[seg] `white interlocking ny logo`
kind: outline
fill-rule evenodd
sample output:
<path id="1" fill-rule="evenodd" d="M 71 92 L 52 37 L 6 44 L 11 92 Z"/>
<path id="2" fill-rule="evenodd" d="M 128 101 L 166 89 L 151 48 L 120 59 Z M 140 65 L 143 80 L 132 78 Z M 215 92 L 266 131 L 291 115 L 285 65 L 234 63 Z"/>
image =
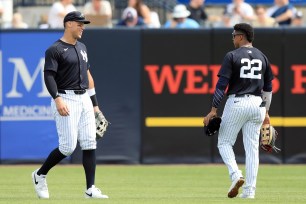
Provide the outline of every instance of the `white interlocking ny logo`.
<path id="1" fill-rule="evenodd" d="M 85 51 L 81 50 L 80 52 L 82 55 L 84 61 L 88 62 L 87 53 Z"/>

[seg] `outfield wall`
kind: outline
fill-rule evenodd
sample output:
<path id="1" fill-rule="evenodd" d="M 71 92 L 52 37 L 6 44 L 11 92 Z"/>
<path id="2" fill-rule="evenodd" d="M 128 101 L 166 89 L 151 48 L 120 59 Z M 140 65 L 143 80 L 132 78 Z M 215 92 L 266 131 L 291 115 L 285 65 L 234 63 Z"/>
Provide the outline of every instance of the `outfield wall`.
<path id="1" fill-rule="evenodd" d="M 202 163 L 221 162 L 216 146 L 217 136 L 209 138 L 204 135 L 202 124 L 203 117 L 210 110 L 213 91 L 217 80 L 216 74 L 226 52 L 233 49 L 231 38 L 232 29 L 171 30 L 113 29 L 87 29 L 82 40 L 87 45 L 92 74 L 95 80 L 97 94 L 101 108 L 111 124 L 104 138 L 98 142 L 97 159 L 99 163 Z M 44 61 L 44 50 L 62 35 L 62 30 L 7 30 L 0 33 L 0 163 L 25 163 L 42 162 L 51 150 L 58 146 L 55 126 L 50 108 L 50 98 L 43 82 L 42 72 Z M 306 44 L 305 38 L 306 29 L 278 29 L 256 29 L 254 45 L 263 51 L 269 58 L 276 78 L 273 82 L 274 95 L 270 112 L 272 123 L 280 134 L 276 145 L 283 150 L 278 154 L 266 154 L 260 151 L 260 161 L 266 163 L 306 163 L 306 152 L 304 145 L 306 141 L 306 95 L 306 60 L 304 56 Z M 235 147 L 238 162 L 244 162 L 244 152 L 240 135 Z M 81 163 L 81 151 L 77 151 L 63 162 L 69 163 Z M 223 113 L 221 107 L 219 114 Z"/>

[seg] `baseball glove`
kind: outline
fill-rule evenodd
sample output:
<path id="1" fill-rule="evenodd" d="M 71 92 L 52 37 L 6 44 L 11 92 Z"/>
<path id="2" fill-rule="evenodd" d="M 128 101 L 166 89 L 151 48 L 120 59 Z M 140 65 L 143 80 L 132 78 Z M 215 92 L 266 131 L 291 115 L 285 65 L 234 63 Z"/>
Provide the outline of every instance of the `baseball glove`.
<path id="1" fill-rule="evenodd" d="M 102 138 L 107 129 L 109 123 L 106 119 L 101 111 L 97 112 L 95 112 L 96 129 L 96 139 L 98 139 Z"/>
<path id="2" fill-rule="evenodd" d="M 277 138 L 278 134 L 277 132 L 272 125 L 268 124 L 264 124 L 261 126 L 260 133 L 260 145 L 261 149 L 265 151 L 270 153 L 274 150 L 276 152 L 281 151 L 280 149 L 275 146 L 275 142 Z"/>
<path id="3" fill-rule="evenodd" d="M 209 124 L 206 126 L 204 126 L 204 130 L 206 135 L 208 136 L 212 136 L 216 133 L 217 133 L 220 127 L 220 126 L 222 119 L 221 121 L 221 117 L 213 117 L 209 120 Z"/>

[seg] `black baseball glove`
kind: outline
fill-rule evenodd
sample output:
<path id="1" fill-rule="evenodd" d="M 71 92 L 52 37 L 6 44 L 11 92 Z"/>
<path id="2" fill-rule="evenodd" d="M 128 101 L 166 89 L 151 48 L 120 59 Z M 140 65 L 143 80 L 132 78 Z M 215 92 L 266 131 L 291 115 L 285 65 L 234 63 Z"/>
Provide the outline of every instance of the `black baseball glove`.
<path id="1" fill-rule="evenodd" d="M 204 130 L 206 135 L 208 136 L 212 136 L 216 133 L 217 133 L 220 127 L 221 122 L 221 120 L 222 122 L 221 117 L 212 117 L 209 121 L 209 122 L 208 126 L 204 126 Z"/>

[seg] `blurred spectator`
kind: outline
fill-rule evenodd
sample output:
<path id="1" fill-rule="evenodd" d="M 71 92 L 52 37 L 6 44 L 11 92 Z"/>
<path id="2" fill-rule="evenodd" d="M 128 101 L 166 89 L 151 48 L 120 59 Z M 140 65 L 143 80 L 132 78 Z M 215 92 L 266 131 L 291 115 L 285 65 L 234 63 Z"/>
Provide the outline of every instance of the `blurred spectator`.
<path id="1" fill-rule="evenodd" d="M 141 17 L 146 24 L 149 25 L 151 22 L 151 12 L 149 8 L 146 4 L 144 4 L 142 0 L 128 0 L 128 7 L 133 7 L 137 12 L 138 17 Z"/>
<path id="2" fill-rule="evenodd" d="M 254 11 L 251 5 L 245 2 L 243 1 L 245 0 L 233 0 L 232 3 L 228 4 L 225 9 L 223 18 L 224 24 L 227 27 L 231 27 L 238 23 L 247 22 L 253 21 L 255 18 Z"/>
<path id="3" fill-rule="evenodd" d="M 294 27 L 302 27 L 304 26 L 303 21 L 303 13 L 300 11 L 296 11 L 296 12 L 293 19 L 292 20 L 291 25 Z"/>
<path id="4" fill-rule="evenodd" d="M 146 27 L 146 25 L 143 20 L 143 19 L 138 17 L 137 11 L 133 8 L 132 7 L 128 7 L 123 11 L 122 16 L 122 18 L 121 19 L 117 25 L 118 26 L 135 27 Z"/>
<path id="5" fill-rule="evenodd" d="M 50 25 L 48 23 L 48 15 L 46 14 L 41 14 L 40 17 L 40 19 L 38 23 L 38 28 L 42 29 L 46 29 L 50 28 Z"/>
<path id="6" fill-rule="evenodd" d="M 222 19 L 218 16 L 212 15 L 207 15 L 206 11 L 205 13 L 205 8 L 204 6 L 205 0 L 190 0 L 189 5 L 188 3 L 187 8 L 190 12 L 191 13 L 189 17 L 188 15 L 188 18 L 195 20 L 199 25 L 204 26 L 208 25 L 208 21 L 212 23 L 214 23 L 219 21 Z"/>
<path id="7" fill-rule="evenodd" d="M 181 4 L 175 6 L 172 15 L 172 19 L 166 22 L 164 26 L 166 28 L 199 28 L 199 25 L 195 20 L 187 18 L 190 14 L 190 11 L 188 11 L 185 5 Z"/>
<path id="8" fill-rule="evenodd" d="M 0 0 L 0 27 L 10 27 L 12 23 L 13 13 L 13 0 Z"/>
<path id="9" fill-rule="evenodd" d="M 203 25 L 204 25 L 205 21 L 208 20 L 208 16 L 205 11 L 204 6 L 204 4 L 205 0 L 190 0 L 189 5 L 188 3 L 187 8 L 190 12 L 190 15 L 187 17 L 194 20 L 198 22 L 198 24 Z"/>
<path id="10" fill-rule="evenodd" d="M 150 22 L 147 26 L 150 28 L 159 28 L 161 27 L 161 23 L 160 22 L 158 13 L 154 11 L 152 11 L 150 12 L 151 18 L 151 24 Z"/>
<path id="11" fill-rule="evenodd" d="M 289 3 L 289 0 L 274 0 L 274 6 L 273 6 L 267 10 L 267 14 L 271 17 L 273 17 L 277 23 L 281 26 L 289 26 L 291 23 L 292 18 L 294 17 L 294 13 L 295 9 L 293 5 Z"/>
<path id="12" fill-rule="evenodd" d="M 0 1 L 0 26 L 2 23 L 2 18 L 4 10 L 2 3 L 2 1 Z"/>
<path id="13" fill-rule="evenodd" d="M 25 29 L 29 27 L 23 20 L 23 18 L 21 14 L 19 13 L 14 13 L 13 16 L 11 24 L 7 24 L 4 28 L 10 28 L 21 29 Z"/>
<path id="14" fill-rule="evenodd" d="M 106 27 L 112 27 L 112 21 L 111 23 L 112 15 L 112 9 L 109 1 L 103 0 L 92 0 L 91 2 L 87 2 L 84 7 L 84 13 L 86 16 L 91 15 L 101 15 L 105 17 L 106 21 Z"/>
<path id="15" fill-rule="evenodd" d="M 274 18 L 269 17 L 266 12 L 266 8 L 262 5 L 257 5 L 256 8 L 255 12 L 256 14 L 256 18 L 252 23 L 253 27 L 273 27 L 278 23 L 276 23 Z"/>
<path id="16" fill-rule="evenodd" d="M 61 0 L 58 2 L 53 3 L 53 4 L 49 13 L 48 20 L 48 24 L 49 24 L 51 28 L 64 28 L 63 23 L 64 18 L 66 14 L 72 11 L 76 11 L 76 9 L 73 4 L 72 5 L 73 0 Z"/>

